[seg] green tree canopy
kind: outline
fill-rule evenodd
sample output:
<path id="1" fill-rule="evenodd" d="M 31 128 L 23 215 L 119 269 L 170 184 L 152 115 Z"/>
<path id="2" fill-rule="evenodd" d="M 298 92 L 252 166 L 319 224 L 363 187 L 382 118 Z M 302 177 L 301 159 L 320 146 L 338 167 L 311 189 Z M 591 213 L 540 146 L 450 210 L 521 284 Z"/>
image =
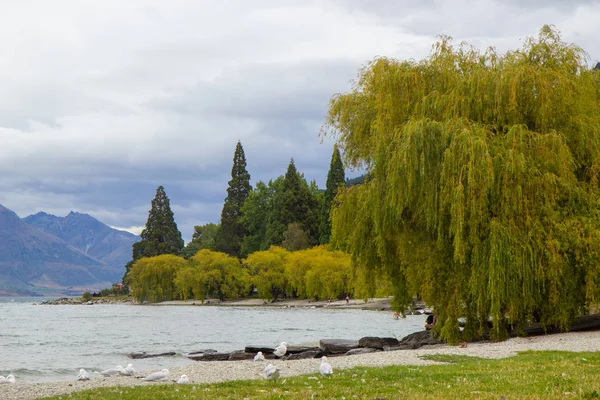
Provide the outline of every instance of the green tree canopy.
<path id="1" fill-rule="evenodd" d="M 333 202 L 339 188 L 345 186 L 345 174 L 342 159 L 337 145 L 335 144 L 326 181 L 326 187 L 322 209 L 320 232 L 320 243 L 325 244 L 329 243 L 331 232 L 331 228 L 330 213 Z"/>
<path id="2" fill-rule="evenodd" d="M 318 202 L 303 176 L 299 174 L 292 159 L 289 164 L 288 168 L 282 183 L 281 189 L 274 194 L 266 232 L 266 241 L 268 245 L 280 245 L 284 239 L 283 235 L 290 223 L 298 223 L 303 231 L 308 233 L 310 244 L 313 245 L 318 243 L 319 214 Z"/>
<path id="3" fill-rule="evenodd" d="M 598 303 L 600 276 L 600 227 L 598 177 L 600 166 L 600 87 L 597 73 L 586 66 L 586 55 L 580 47 L 562 41 L 558 32 L 545 25 L 537 38 L 528 38 L 520 49 L 501 55 L 491 48 L 483 53 L 465 44 L 453 47 L 448 37 L 442 37 L 428 58 L 418 62 L 379 58 L 363 67 L 352 92 L 333 96 L 323 132 L 336 135 L 349 165 L 366 167 L 370 178 L 365 183 L 344 190 L 332 216 L 332 243 L 349 251 L 357 268 L 387 277 L 393 285 L 396 309 L 403 309 L 416 293 L 440 311 L 437 329 L 445 341 L 458 340 L 458 317 L 467 317 L 466 335 L 482 333 L 491 317 L 493 337 L 503 338 L 509 326 L 521 326 L 532 320 L 566 329 L 574 316 Z"/>
<path id="4" fill-rule="evenodd" d="M 242 209 L 245 201 L 251 191 L 250 176 L 246 169 L 246 161 L 244 151 L 240 141 L 238 141 L 235 149 L 231 174 L 232 179 L 228 182 L 227 196 L 221 214 L 220 228 L 217 235 L 216 242 L 216 249 L 233 256 L 239 257 L 243 239 L 246 234 L 245 226 L 239 220 L 243 216 Z"/>
<path id="5" fill-rule="evenodd" d="M 200 226 L 196 225 L 194 228 L 192 239 L 184 248 L 180 255 L 187 259 L 193 256 L 201 249 L 215 250 L 215 244 L 216 237 L 219 227 L 219 225 L 212 223 L 208 223 Z"/>
<path id="6" fill-rule="evenodd" d="M 282 247 L 289 251 L 293 251 L 302 250 L 310 247 L 309 242 L 309 238 L 307 232 L 303 231 L 299 223 L 292 223 L 288 225 L 288 229 L 283 234 L 284 239 L 282 242 Z"/>
<path id="7" fill-rule="evenodd" d="M 242 208 L 242 215 L 240 220 L 247 232 L 243 239 L 241 251 L 242 255 L 246 256 L 256 251 L 265 250 L 268 248 L 267 239 L 267 223 L 270 215 L 274 208 L 275 202 L 275 194 L 281 188 L 283 181 L 283 176 L 279 176 L 275 181 L 270 180 L 266 186 L 261 180 L 257 183 L 255 188 L 251 191 Z"/>
<path id="8" fill-rule="evenodd" d="M 156 195 L 152 201 L 151 206 L 145 228 L 141 234 L 141 240 L 133 245 L 132 250 L 132 261 L 126 265 L 126 271 L 122 282 L 128 283 L 127 277 L 131 267 L 135 261 L 143 257 L 151 257 L 164 254 L 179 254 L 184 246 L 184 242 L 175 222 L 173 213 L 170 207 L 170 203 L 163 186 L 159 186 L 156 191 Z"/>

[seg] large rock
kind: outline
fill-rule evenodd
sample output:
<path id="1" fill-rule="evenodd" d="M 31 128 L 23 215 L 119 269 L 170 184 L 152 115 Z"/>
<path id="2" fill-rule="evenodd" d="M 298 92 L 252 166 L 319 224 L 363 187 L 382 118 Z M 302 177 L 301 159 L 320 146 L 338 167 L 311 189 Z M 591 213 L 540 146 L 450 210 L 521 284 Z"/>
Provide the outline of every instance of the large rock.
<path id="1" fill-rule="evenodd" d="M 287 350 L 286 354 L 293 354 L 302 353 L 310 351 L 320 351 L 322 350 L 318 347 L 312 346 L 287 346 Z"/>
<path id="2" fill-rule="evenodd" d="M 276 349 L 274 347 L 258 346 L 246 346 L 244 349 L 245 352 L 251 353 L 255 353 L 255 354 L 260 351 L 264 354 L 271 353 Z"/>
<path id="3" fill-rule="evenodd" d="M 290 356 L 285 357 L 285 360 L 292 360 L 307 359 L 318 358 L 324 355 L 325 353 L 321 350 L 317 348 L 317 350 L 311 350 L 298 353 L 294 353 L 289 355 Z"/>
<path id="4" fill-rule="evenodd" d="M 207 353 L 216 353 L 219 351 L 212 349 L 201 349 L 203 350 L 193 351 L 188 353 L 188 355 L 195 355 Z"/>
<path id="5" fill-rule="evenodd" d="M 231 353 L 222 353 L 216 352 L 218 353 L 205 353 L 188 355 L 188 359 L 189 358 L 196 361 L 225 361 L 229 360 L 230 354 Z"/>
<path id="6" fill-rule="evenodd" d="M 337 339 L 321 339 L 319 343 L 319 347 L 327 354 L 344 354 L 351 350 L 359 347 L 357 340 Z"/>
<path id="7" fill-rule="evenodd" d="M 237 350 L 239 351 L 234 351 L 229 354 L 229 356 L 228 360 L 232 361 L 245 360 L 250 360 L 254 358 L 255 354 L 256 353 L 248 353 L 242 350 Z"/>
<path id="8" fill-rule="evenodd" d="M 346 356 L 357 355 L 362 354 L 366 354 L 381 351 L 380 349 L 374 348 L 361 348 L 363 347 L 359 348 L 353 349 L 345 353 Z"/>
<path id="9" fill-rule="evenodd" d="M 141 359 L 157 357 L 170 356 L 175 356 L 176 354 L 175 352 L 157 353 L 136 352 L 128 354 L 128 357 L 134 359 Z"/>
<path id="10" fill-rule="evenodd" d="M 387 346 L 387 347 L 396 346 L 400 343 L 396 338 L 387 337 L 389 338 L 371 337 L 364 337 L 358 340 L 359 347 L 364 348 L 371 348 L 382 349 Z"/>
<path id="11" fill-rule="evenodd" d="M 384 346 L 387 347 L 395 347 L 395 350 L 404 349 L 416 349 L 422 347 L 426 345 L 432 345 L 441 344 L 442 342 L 436 338 L 432 336 L 430 331 L 422 331 L 416 332 L 405 337 L 399 342 L 397 346 Z"/>

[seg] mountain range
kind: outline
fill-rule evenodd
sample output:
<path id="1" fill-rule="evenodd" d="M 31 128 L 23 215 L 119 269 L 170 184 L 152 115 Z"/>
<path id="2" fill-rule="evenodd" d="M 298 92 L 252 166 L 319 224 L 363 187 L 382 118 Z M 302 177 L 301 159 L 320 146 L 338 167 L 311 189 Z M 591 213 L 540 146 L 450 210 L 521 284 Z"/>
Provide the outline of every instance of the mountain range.
<path id="1" fill-rule="evenodd" d="M 128 232 L 113 229 L 87 214 L 72 212 L 65 217 L 59 217 L 42 212 L 21 219 L 12 211 L 0 205 L 0 294 L 73 294 L 78 295 L 87 290 L 92 291 L 110 287 L 112 283 L 120 282 L 125 269 L 125 265 L 131 258 L 131 246 L 141 238 Z"/>

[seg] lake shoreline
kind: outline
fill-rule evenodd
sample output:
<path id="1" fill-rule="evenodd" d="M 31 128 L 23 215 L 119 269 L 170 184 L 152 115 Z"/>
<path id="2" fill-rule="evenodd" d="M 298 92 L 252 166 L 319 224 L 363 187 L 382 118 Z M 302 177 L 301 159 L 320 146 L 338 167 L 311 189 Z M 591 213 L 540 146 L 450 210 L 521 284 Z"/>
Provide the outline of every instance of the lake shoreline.
<path id="1" fill-rule="evenodd" d="M 106 304 L 121 304 L 143 306 L 191 306 L 222 307 L 260 307 L 299 308 L 322 308 L 363 310 L 382 311 L 392 311 L 391 302 L 392 297 L 380 298 L 374 298 L 367 301 L 358 299 L 349 299 L 347 303 L 345 300 L 318 301 L 307 299 L 282 299 L 270 302 L 260 299 L 250 298 L 252 299 L 221 300 L 213 298 L 207 299 L 203 302 L 199 300 L 183 300 L 165 301 L 158 303 L 137 303 L 132 298 L 122 299 L 117 299 L 109 297 L 96 297 L 88 301 L 84 301 L 79 298 L 62 298 L 45 301 L 38 304 L 45 305 L 83 305 Z M 417 303 L 415 310 L 407 310 L 406 314 L 421 314 L 429 312 L 429 309 L 425 308 L 424 304 Z"/>
<path id="2" fill-rule="evenodd" d="M 490 358 L 503 358 L 513 356 L 518 352 L 530 350 L 539 351 L 551 350 L 581 352 L 589 352 L 600 351 L 600 330 L 595 331 L 566 333 L 522 338 L 512 338 L 502 342 L 484 342 L 470 343 L 466 348 L 446 345 L 436 345 L 414 350 L 404 350 L 380 352 L 360 355 L 330 358 L 334 371 L 358 366 L 377 367 L 392 365 L 411 365 L 422 366 L 436 364 L 436 362 L 423 359 L 424 355 L 441 354 L 456 354 L 468 356 Z M 136 378 L 153 371 L 136 373 L 136 377 L 119 376 L 106 378 L 100 377 L 84 382 L 77 381 L 28 384 L 0 385 L 0 398 L 7 400 L 27 400 L 50 396 L 67 395 L 72 392 L 101 387 L 128 387 L 153 383 L 145 383 Z M 266 362 L 241 361 L 225 361 L 221 362 L 201 362 L 187 366 L 170 368 L 170 379 L 175 379 L 183 374 L 187 374 L 192 384 L 201 384 L 250 379 L 260 379 L 258 375 L 263 369 Z M 291 361 L 271 360 L 266 361 L 280 367 L 282 379 L 297 375 L 317 373 L 321 361 L 317 359 Z M 162 383 L 173 384 L 168 381 Z"/>

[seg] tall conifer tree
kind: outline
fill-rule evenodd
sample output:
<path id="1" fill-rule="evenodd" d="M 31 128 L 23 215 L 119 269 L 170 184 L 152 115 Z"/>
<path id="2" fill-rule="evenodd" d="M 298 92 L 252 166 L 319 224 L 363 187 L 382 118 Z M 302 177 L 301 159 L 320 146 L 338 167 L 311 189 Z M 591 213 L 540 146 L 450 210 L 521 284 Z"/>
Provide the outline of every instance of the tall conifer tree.
<path id="1" fill-rule="evenodd" d="M 152 201 L 145 229 L 141 233 L 142 240 L 134 244 L 132 250 L 133 260 L 127 264 L 123 282 L 127 284 L 127 278 L 130 269 L 134 262 L 143 257 L 151 257 L 166 254 L 179 254 L 184 246 L 184 242 L 174 220 L 174 215 L 171 209 L 169 200 L 164 190 L 163 186 L 159 186 L 156 191 L 156 195 Z"/>
<path id="2" fill-rule="evenodd" d="M 250 175 L 246 169 L 246 161 L 244 151 L 240 141 L 238 141 L 234 154 L 233 163 L 231 174 L 232 178 L 229 182 L 229 186 L 227 190 L 228 195 L 224 204 L 221 215 L 221 224 L 216 241 L 216 249 L 233 256 L 239 257 L 242 243 L 246 230 L 240 221 L 242 214 L 242 207 L 252 188 L 250 184 Z"/>
<path id="3" fill-rule="evenodd" d="M 320 243 L 325 244 L 329 243 L 331 231 L 330 211 L 335 197 L 340 186 L 345 186 L 345 173 L 340 153 L 336 144 L 334 148 L 331 160 L 330 167 L 327 177 L 325 194 L 321 218 L 320 233 Z"/>

